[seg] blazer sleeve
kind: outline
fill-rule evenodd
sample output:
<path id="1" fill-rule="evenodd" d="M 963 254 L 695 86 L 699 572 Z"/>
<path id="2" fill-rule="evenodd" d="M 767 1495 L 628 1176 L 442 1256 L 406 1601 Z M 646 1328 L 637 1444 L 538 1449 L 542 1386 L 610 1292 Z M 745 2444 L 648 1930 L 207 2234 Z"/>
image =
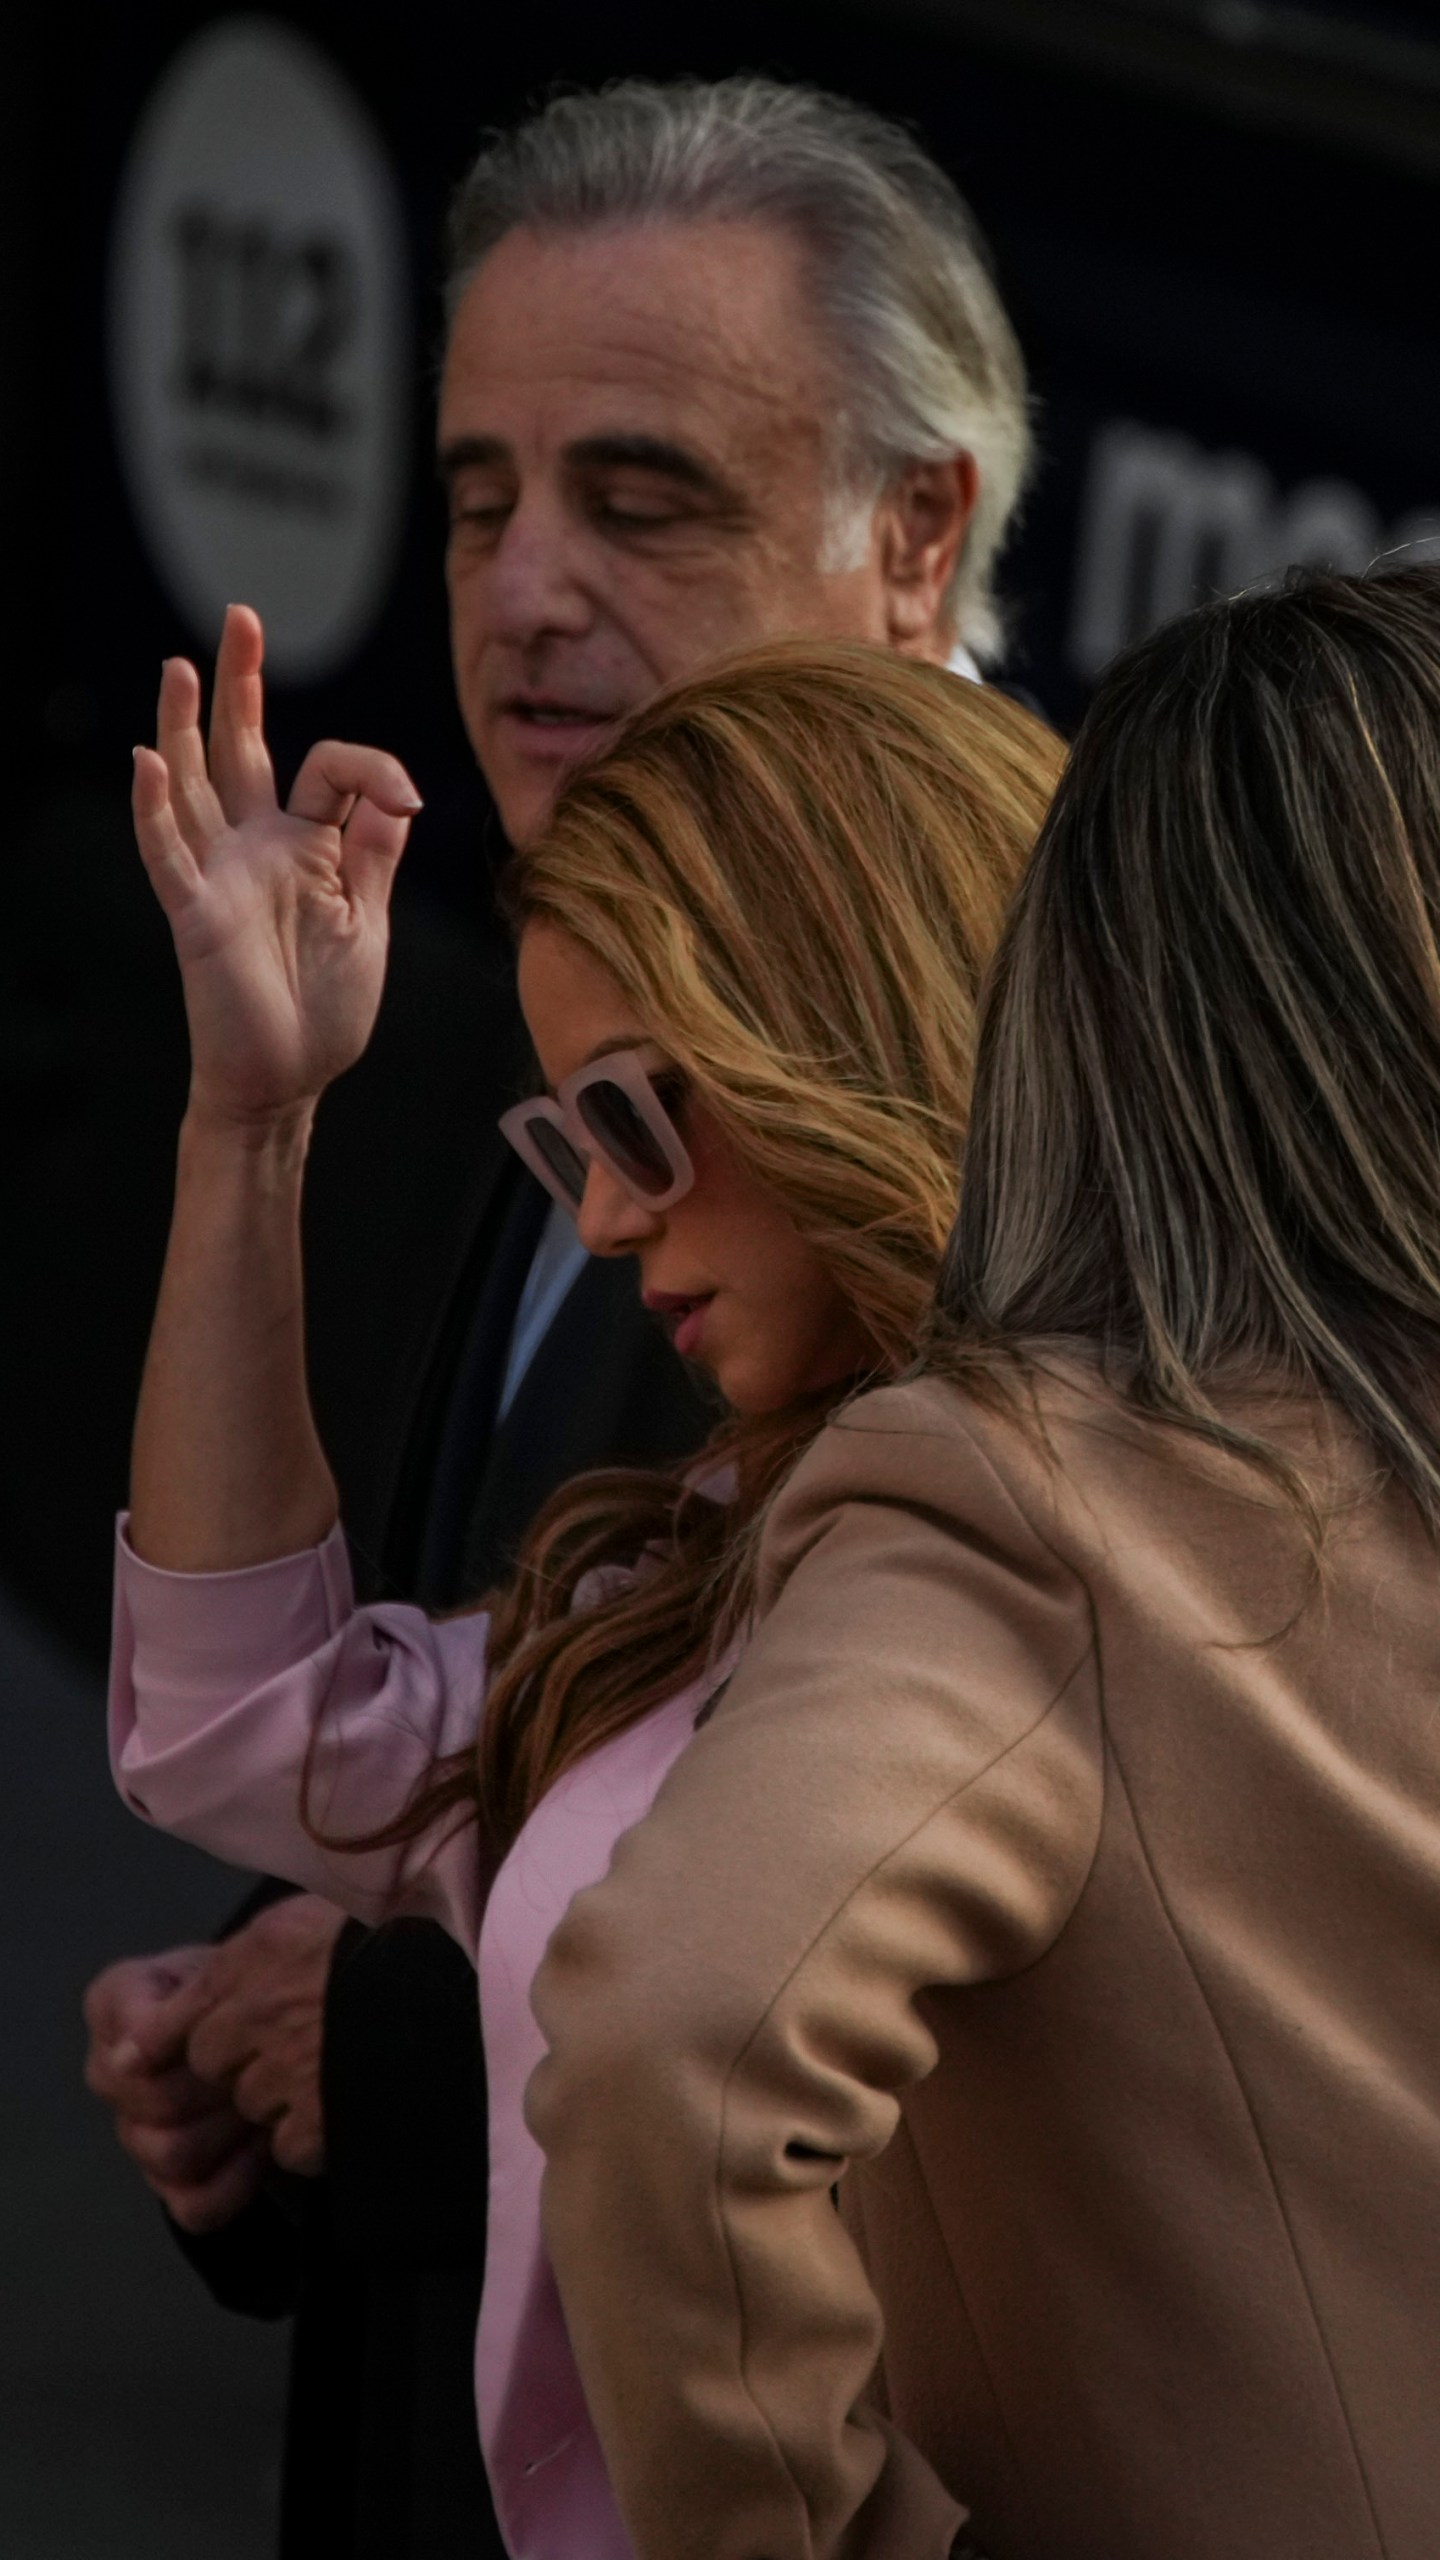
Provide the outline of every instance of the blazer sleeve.
<path id="1" fill-rule="evenodd" d="M 534 1997 L 550 2050 L 529 2084 L 528 2118 L 547 2155 L 544 2227 L 586 2393 L 638 2560 L 941 2560 L 963 2520 L 963 2483 L 946 2483 L 865 2399 L 881 2347 L 881 2311 L 829 2193 L 848 2165 L 883 2151 L 909 2091 L 937 2062 L 931 1987 L 985 1983 L 1034 1960 L 1072 1911 L 1095 1851 L 1100 1809 L 1099 1715 L 1089 1605 L 1083 1585 L 1025 1520 L 949 1392 L 924 1384 L 868 1397 L 822 1436 L 778 1500 L 761 1551 L 762 1625 L 722 1701 L 670 1774 L 650 1814 L 620 1842 L 607 1880 L 577 1897 L 550 1944 Z"/>
<path id="2" fill-rule="evenodd" d="M 456 1815 L 405 1847 L 349 1851 L 338 1843 L 386 1824 L 401 1811 L 434 1759 L 472 1743 L 484 1709 L 486 1619 L 472 1615 L 437 1624 L 409 1605 L 355 1606 L 344 1539 L 338 1528 L 316 1549 L 237 1572 L 182 1575 L 147 1565 L 129 1547 L 122 1524 L 118 1543 L 109 1707 L 111 1764 L 122 1797 L 143 1817 L 237 1865 L 268 1870 L 373 1924 L 400 1911 L 439 1920 L 474 1958 L 483 1881 L 474 1825 Z"/>

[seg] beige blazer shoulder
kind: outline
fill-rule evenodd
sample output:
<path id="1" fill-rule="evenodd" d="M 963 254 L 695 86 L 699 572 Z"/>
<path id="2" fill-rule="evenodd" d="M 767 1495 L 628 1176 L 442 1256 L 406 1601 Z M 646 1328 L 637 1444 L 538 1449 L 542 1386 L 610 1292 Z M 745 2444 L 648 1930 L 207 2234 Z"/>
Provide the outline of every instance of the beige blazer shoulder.
<path id="1" fill-rule="evenodd" d="M 1045 1391 L 1046 1449 L 933 1380 L 867 1397 L 826 1432 L 777 1503 L 763 1554 L 764 1624 L 731 1687 L 598 1887 L 577 1899 L 542 1968 L 535 2003 L 552 2052 L 531 2085 L 531 2121 L 547 2151 L 546 2232 L 591 2407 L 640 2560 L 942 2560 L 968 2507 L 996 2560 L 1210 2560 L 1224 2548 L 1431 2560 L 1440 2532 L 1431 2439 L 1440 2372 L 1435 1935 L 1440 1926 L 1440 1653 L 1433 1556 L 1410 1512 L 1308 1410 L 1275 1425 L 1329 1451 L 1339 1492 L 1322 1598 L 1311 1589 L 1294 1524 L 1228 1460 L 1178 1454 L 1075 1372 Z"/>

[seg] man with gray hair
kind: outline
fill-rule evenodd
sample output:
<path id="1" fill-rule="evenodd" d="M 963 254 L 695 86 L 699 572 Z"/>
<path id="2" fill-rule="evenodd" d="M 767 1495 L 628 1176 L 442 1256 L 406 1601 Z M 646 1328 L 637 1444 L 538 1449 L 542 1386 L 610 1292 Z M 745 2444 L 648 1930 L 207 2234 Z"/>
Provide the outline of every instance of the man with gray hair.
<path id="1" fill-rule="evenodd" d="M 660 686 L 772 636 L 852 637 L 978 672 L 1001 648 L 994 566 L 1027 471 L 1029 434 L 1023 365 L 969 213 L 947 178 L 907 134 L 857 105 L 765 80 L 738 78 L 567 95 L 483 148 L 455 204 L 438 452 L 451 506 L 447 564 L 456 686 L 470 739 L 512 842 L 535 836 L 565 776 Z M 435 2560 L 485 2549 L 485 2504 L 468 2395 L 468 2341 L 479 2287 L 481 2147 L 473 1978 L 458 1950 L 425 1923 L 367 1937 L 322 1901 L 276 1898 L 221 1945 L 112 1965 L 89 1992 L 90 2082 L 221 2297 L 253 2310 L 300 2302 L 283 2550 L 337 2560 Z M 705 1414 L 619 1265 L 592 1263 L 498 1143 L 488 1205 L 435 1349 L 391 1516 L 386 1586 L 440 1608 L 488 1586 L 549 1491 L 588 1464 L 685 1454 L 703 1434 Z M 277 2164 L 309 2180 L 298 2223 L 261 2183 Z M 514 1057 L 513 1011 L 496 1028 L 497 1101 Z"/>
<path id="2" fill-rule="evenodd" d="M 563 636 L 523 615 L 497 632 L 493 573 L 480 572 L 482 637 L 587 667 L 585 687 L 612 715 L 719 651 L 783 633 L 846 634 L 937 657 L 960 647 L 985 663 L 1000 649 L 993 565 L 1027 470 L 1029 434 L 1022 362 L 968 214 L 950 183 L 909 136 L 863 109 L 755 79 L 660 89 L 637 83 L 566 99 L 484 150 L 456 202 L 440 444 L 456 505 L 452 563 L 461 699 L 513 835 L 511 737 L 486 723 L 478 736 L 469 692 L 472 562 L 468 529 L 550 509 L 549 549 L 575 585 Z M 539 792 L 521 786 L 519 832 L 541 820 L 557 763 L 597 742 L 558 738 Z M 609 555 L 600 563 L 601 513 L 613 494 Z M 562 518 L 596 536 L 563 545 Z"/>

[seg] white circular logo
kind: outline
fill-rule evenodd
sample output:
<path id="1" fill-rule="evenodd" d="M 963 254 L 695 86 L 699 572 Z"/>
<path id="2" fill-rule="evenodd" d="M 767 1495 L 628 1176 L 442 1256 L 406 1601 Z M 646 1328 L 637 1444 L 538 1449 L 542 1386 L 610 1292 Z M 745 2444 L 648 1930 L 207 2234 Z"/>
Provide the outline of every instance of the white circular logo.
<path id="1" fill-rule="evenodd" d="M 281 679 L 316 680 L 350 658 L 374 619 L 391 565 L 406 491 L 409 368 L 400 215 L 385 151 L 362 107 L 324 56 L 293 30 L 262 18 L 236 17 L 204 30 L 171 63 L 138 126 L 118 204 L 111 286 L 112 372 L 122 460 L 139 522 L 168 591 L 202 638 L 213 643 L 227 601 L 251 602 L 265 618 L 268 664 Z"/>

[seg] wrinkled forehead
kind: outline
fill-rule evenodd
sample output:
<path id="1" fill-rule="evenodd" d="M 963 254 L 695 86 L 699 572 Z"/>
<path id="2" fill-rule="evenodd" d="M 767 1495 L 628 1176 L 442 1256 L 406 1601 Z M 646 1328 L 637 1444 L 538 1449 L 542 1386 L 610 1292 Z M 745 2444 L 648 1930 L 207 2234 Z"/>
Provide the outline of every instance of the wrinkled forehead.
<path id="1" fill-rule="evenodd" d="M 832 369 L 817 325 L 803 251 L 787 229 L 753 220 L 605 226 L 584 232 L 514 231 L 499 243 L 464 289 L 452 323 L 442 383 L 439 430 L 441 446 L 466 436 L 496 438 L 522 462 L 554 461 L 577 438 L 635 433 L 732 450 L 821 434 L 834 397 Z"/>

